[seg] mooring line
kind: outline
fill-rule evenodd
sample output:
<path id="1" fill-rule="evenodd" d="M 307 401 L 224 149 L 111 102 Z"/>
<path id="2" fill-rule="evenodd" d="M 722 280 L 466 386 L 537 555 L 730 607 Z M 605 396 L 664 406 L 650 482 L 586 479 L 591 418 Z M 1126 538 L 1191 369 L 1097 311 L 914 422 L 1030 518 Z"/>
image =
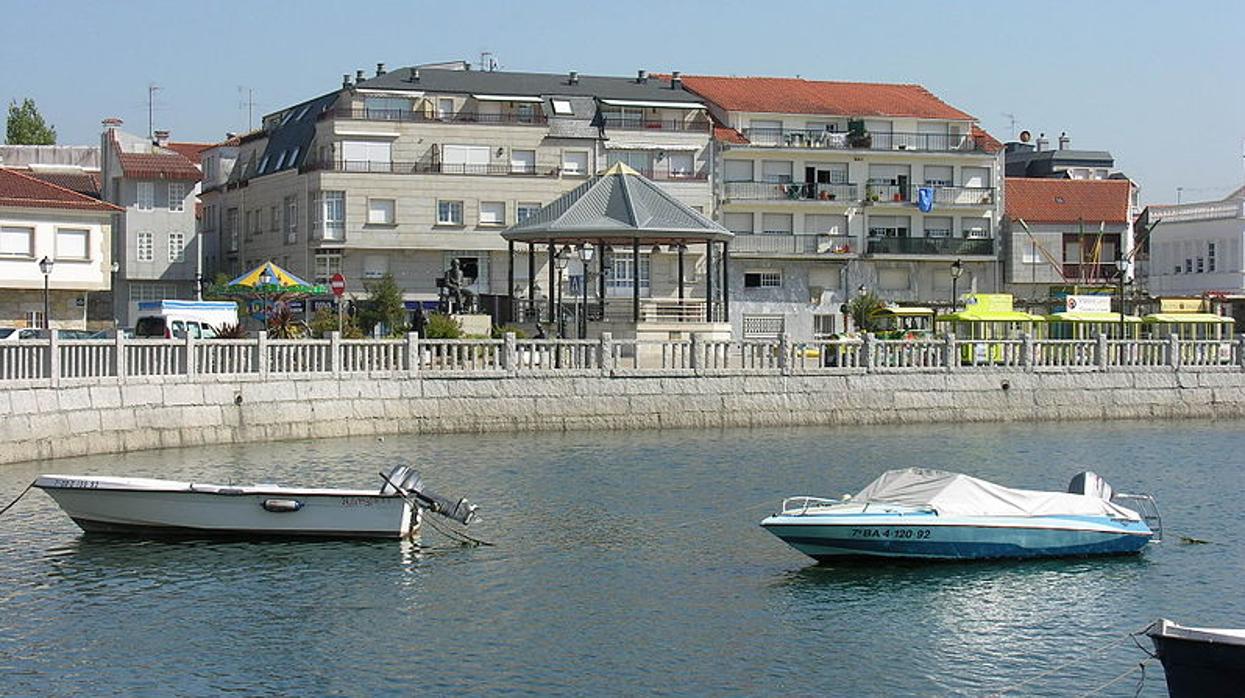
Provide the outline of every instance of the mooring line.
<path id="1" fill-rule="evenodd" d="M 36 481 L 32 480 L 18 496 L 2 509 L 0 509 L 0 515 L 2 515 L 6 512 L 28 493 L 29 491 L 34 485 Z"/>
<path id="2" fill-rule="evenodd" d="M 1080 654 L 1074 658 L 1049 670 L 1009 686 L 989 695 L 993 697 L 1002 696 L 1034 682 L 1051 676 L 1067 668 L 1122 644 L 1127 641 L 1133 640 L 1136 635 L 1146 632 L 1154 624 L 1150 624 L 1137 631 L 1128 633 L 1122 637 L 1098 648 L 1085 653 Z M 1103 686 L 1086 695 L 1089 695 L 1107 686 Z M 1113 682 L 1121 679 L 1123 677 L 1116 677 Z M 1128 674 L 1136 669 L 1132 668 Z"/>

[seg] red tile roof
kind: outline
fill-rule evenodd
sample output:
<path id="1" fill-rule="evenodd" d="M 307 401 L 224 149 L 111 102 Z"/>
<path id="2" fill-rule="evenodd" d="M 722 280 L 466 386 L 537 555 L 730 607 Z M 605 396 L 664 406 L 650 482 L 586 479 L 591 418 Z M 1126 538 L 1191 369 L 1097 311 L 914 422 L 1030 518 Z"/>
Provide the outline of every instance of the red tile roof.
<path id="1" fill-rule="evenodd" d="M 975 123 L 970 130 L 978 149 L 987 153 L 997 153 L 1003 149 L 1003 144 Z"/>
<path id="2" fill-rule="evenodd" d="M 124 175 L 129 178 L 148 180 L 154 179 L 199 181 L 201 177 L 200 171 L 190 160 L 178 153 L 136 153 L 118 152 L 117 156 Z"/>
<path id="3" fill-rule="evenodd" d="M 21 169 L 22 173 L 52 184 L 95 198 L 100 198 L 101 187 L 98 173 L 89 171 L 68 171 L 46 170 L 33 171 L 28 169 Z"/>
<path id="4" fill-rule="evenodd" d="M 1091 222 L 1127 223 L 1131 184 L 1128 180 L 1087 180 L 1020 178 L 1005 178 L 1006 215 L 1012 219 L 1022 219 L 1029 223 L 1072 223 L 1080 221 Z"/>
<path id="5" fill-rule="evenodd" d="M 46 208 L 114 213 L 122 212 L 122 209 L 114 205 L 48 182 L 14 169 L 0 168 L 0 206 Z"/>
<path id="6" fill-rule="evenodd" d="M 201 154 L 206 150 L 217 146 L 213 143 L 176 142 L 168 142 L 165 148 L 175 151 L 192 162 L 197 165 L 201 164 Z"/>
<path id="7" fill-rule="evenodd" d="M 961 120 L 974 120 L 972 116 L 943 102 L 920 85 L 817 81 L 793 78 L 691 76 L 682 76 L 685 88 L 730 111 L 835 115 L 852 117 L 881 116 Z"/>
<path id="8" fill-rule="evenodd" d="M 713 139 L 720 142 L 739 144 L 745 144 L 749 142 L 745 136 L 737 130 L 723 124 L 711 116 L 711 120 L 713 129 Z"/>

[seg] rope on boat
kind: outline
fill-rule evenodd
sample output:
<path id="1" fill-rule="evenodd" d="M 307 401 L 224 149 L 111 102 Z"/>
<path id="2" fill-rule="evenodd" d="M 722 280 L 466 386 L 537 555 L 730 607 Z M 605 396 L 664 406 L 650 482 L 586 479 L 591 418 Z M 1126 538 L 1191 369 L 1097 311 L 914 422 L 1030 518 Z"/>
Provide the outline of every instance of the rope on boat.
<path id="1" fill-rule="evenodd" d="M 466 544 L 489 546 L 494 546 L 494 543 L 474 537 L 464 532 L 442 527 L 438 524 L 430 511 L 428 515 L 422 516 L 421 521 L 430 524 L 433 529 L 454 540 Z M 425 507 L 424 511 L 429 511 Z"/>
<path id="2" fill-rule="evenodd" d="M 1011 693 L 1022 687 L 1058 673 L 1069 667 L 1100 654 L 1131 640 L 1136 644 L 1135 636 L 1143 634 L 1151 628 L 1152 623 L 1137 631 L 1128 633 L 1122 637 L 1095 649 L 1081 654 L 1066 662 L 1034 676 L 1001 689 L 989 695 L 996 697 Z M 1116 677 L 1112 681 L 1083 695 L 1091 695 L 1111 685 L 1136 670 L 1136 667 L 1131 667 L 1126 673 Z M 1143 681 L 1144 679 L 1144 666 L 1143 668 Z"/>
<path id="3" fill-rule="evenodd" d="M 1145 681 L 1145 672 L 1147 663 L 1153 660 L 1148 658 L 1138 663 L 1136 667 L 1131 667 L 1126 671 L 1107 682 L 1087 692 L 1079 695 L 1082 697 L 1094 695 L 1126 678 L 1139 669 L 1141 673 L 1139 678 L 1134 697 L 1139 696 Z"/>
<path id="4" fill-rule="evenodd" d="M 29 492 L 34 485 L 36 481 L 32 480 L 18 496 L 2 509 L 0 509 L 0 515 L 2 515 L 12 507 Z"/>

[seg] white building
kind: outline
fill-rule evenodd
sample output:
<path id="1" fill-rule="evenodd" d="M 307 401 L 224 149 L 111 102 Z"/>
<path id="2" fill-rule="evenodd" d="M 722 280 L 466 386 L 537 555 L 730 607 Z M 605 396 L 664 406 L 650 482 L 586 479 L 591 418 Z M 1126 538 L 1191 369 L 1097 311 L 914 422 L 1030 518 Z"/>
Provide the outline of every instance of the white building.
<path id="1" fill-rule="evenodd" d="M 1152 226 L 1149 238 L 1149 271 L 1147 281 L 1150 294 L 1157 297 L 1184 297 L 1219 295 L 1238 299 L 1245 296 L 1245 186 L 1219 201 L 1148 207 L 1141 218 L 1147 225 Z"/>
<path id="2" fill-rule="evenodd" d="M 782 332 L 801 340 L 845 330 L 840 306 L 860 289 L 870 289 L 886 300 L 950 306 L 952 293 L 951 264 L 960 259 L 965 269 L 959 290 L 995 291 L 1000 287 L 998 232 L 1002 208 L 1000 144 L 978 127 L 975 118 L 941 101 L 920 86 L 829 82 L 795 79 L 686 76 L 684 86 L 705 99 L 717 121 L 714 183 L 719 221 L 737 235 L 732 243 L 731 319 L 735 332 L 745 337 L 770 337 Z M 927 211 L 917 205 L 924 194 L 932 205 Z"/>

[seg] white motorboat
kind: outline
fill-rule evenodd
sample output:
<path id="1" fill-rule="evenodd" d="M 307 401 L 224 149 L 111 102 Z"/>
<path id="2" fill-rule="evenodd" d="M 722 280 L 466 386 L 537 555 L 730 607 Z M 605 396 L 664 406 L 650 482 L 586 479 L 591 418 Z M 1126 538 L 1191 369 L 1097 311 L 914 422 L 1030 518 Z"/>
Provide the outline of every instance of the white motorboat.
<path id="1" fill-rule="evenodd" d="M 1163 664 L 1169 695 L 1173 698 L 1216 698 L 1242 695 L 1245 690 L 1245 628 L 1204 628 L 1183 626 L 1166 619 L 1159 619 L 1146 630 L 1152 641 L 1158 657 Z"/>
<path id="2" fill-rule="evenodd" d="M 152 536 L 252 536 L 402 539 L 418 532 L 422 512 L 434 512 L 466 525 L 475 518 L 476 507 L 461 498 L 457 503 L 423 489 L 420 475 L 406 466 L 397 466 L 382 476 L 385 485 L 372 490 L 287 487 L 270 484 L 234 486 L 142 478 L 82 475 L 42 475 L 33 483 L 50 495 L 84 532 L 128 533 Z"/>
<path id="3" fill-rule="evenodd" d="M 1161 522 L 1152 496 L 1115 494 L 1107 483 L 1091 471 L 1074 477 L 1068 492 L 1046 492 L 1008 488 L 965 475 L 929 469 L 911 468 L 886 472 L 854 496 L 836 500 L 805 496 L 784 499 L 782 511 L 761 521 L 762 526 L 794 548 L 820 561 L 856 557 L 931 559 L 972 559 L 1041 557 L 1135 553 L 1161 537 Z M 1121 501 L 1143 509 L 1144 515 L 1122 505 Z"/>

